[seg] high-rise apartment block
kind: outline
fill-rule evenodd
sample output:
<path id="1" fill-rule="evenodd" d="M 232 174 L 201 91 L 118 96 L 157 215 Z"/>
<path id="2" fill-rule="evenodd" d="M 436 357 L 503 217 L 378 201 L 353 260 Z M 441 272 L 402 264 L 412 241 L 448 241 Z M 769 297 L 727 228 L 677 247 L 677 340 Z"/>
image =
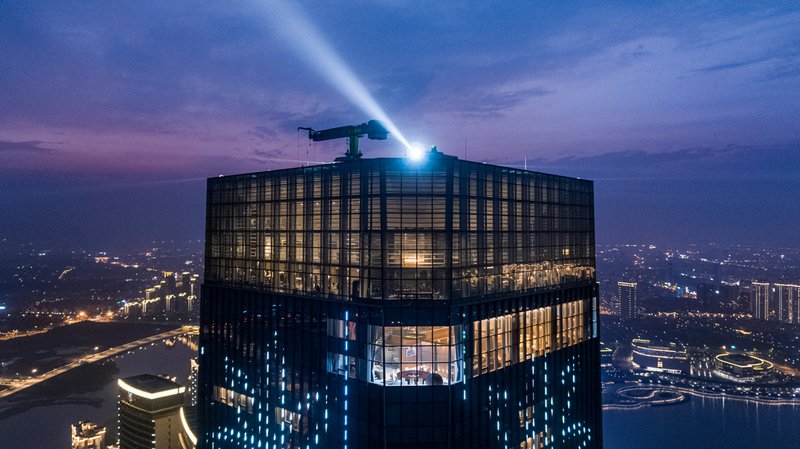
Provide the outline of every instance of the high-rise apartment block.
<path id="1" fill-rule="evenodd" d="M 594 235 L 593 184 L 589 181 L 465 161 L 432 151 L 424 162 L 392 158 L 346 160 L 339 163 L 208 179 L 205 271 L 201 305 L 198 446 L 205 449 L 240 448 L 598 448 L 602 447 Z"/>
<path id="2" fill-rule="evenodd" d="M 618 284 L 618 296 L 620 303 L 620 316 L 624 319 L 635 319 L 638 313 L 637 288 L 637 282 L 626 282 L 620 281 Z"/>
<path id="3" fill-rule="evenodd" d="M 800 324 L 800 284 L 786 284 L 774 283 L 775 297 L 778 307 L 778 317 L 780 321 L 785 323 Z"/>
<path id="4" fill-rule="evenodd" d="M 771 295 L 769 282 L 758 282 L 754 281 L 751 285 L 751 313 L 753 318 L 765 320 L 769 319 L 770 311 L 770 299 Z"/>

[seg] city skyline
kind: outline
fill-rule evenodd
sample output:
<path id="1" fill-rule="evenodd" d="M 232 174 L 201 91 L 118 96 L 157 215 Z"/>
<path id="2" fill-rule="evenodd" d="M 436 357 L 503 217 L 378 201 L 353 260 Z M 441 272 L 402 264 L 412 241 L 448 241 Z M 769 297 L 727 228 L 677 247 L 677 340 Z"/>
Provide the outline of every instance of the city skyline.
<path id="1" fill-rule="evenodd" d="M 800 188 L 800 131 L 793 117 L 800 115 L 800 74 L 792 67 L 800 46 L 792 32 L 800 21 L 800 10 L 794 5 L 685 4 L 573 6 L 530 3 L 500 8 L 483 5 L 442 5 L 419 10 L 391 2 L 367 6 L 357 4 L 305 7 L 305 14 L 410 140 L 438 146 L 444 153 L 479 161 L 580 177 L 596 180 L 598 242 L 651 241 L 660 245 L 714 240 L 723 243 L 800 247 L 792 226 L 800 219 L 798 208 L 786 207 L 785 195 Z M 234 6 L 198 5 L 189 18 L 182 2 L 159 6 L 119 3 L 98 8 L 6 2 L 0 27 L 4 96 L 0 112 L 0 207 L 17 212 L 0 217 L 0 237 L 16 241 L 41 239 L 45 243 L 81 242 L 131 248 L 156 239 L 202 238 L 203 179 L 217 175 L 286 167 L 308 160 L 328 162 L 343 151 L 341 144 L 298 144 L 297 126 L 322 127 L 371 119 L 317 73 L 273 22 L 281 8 L 253 2 Z M 399 142 L 364 143 L 369 156 L 403 155 Z"/>
<path id="2" fill-rule="evenodd" d="M 72 449 L 489 448 L 685 449 L 791 447 L 800 440 L 800 213 L 796 199 L 800 180 L 800 3 L 690 2 L 437 3 L 280 0 L 65 3 L 0 1 L 0 287 L 0 448 L 52 448 L 71 442 Z"/>
<path id="3" fill-rule="evenodd" d="M 713 245 L 659 247 L 643 243 L 635 245 L 597 245 L 602 362 L 604 439 L 608 448 L 677 447 L 700 449 L 711 436 L 730 447 L 783 447 L 800 435 L 795 413 L 800 394 L 799 325 L 780 319 L 779 287 L 800 284 L 800 251 Z M 167 294 L 149 317 L 130 313 L 125 305 L 132 297 L 145 301 L 153 285 L 163 282 L 163 271 L 180 272 L 179 266 L 196 265 L 202 257 L 193 242 L 185 246 L 173 243 L 172 249 L 145 247 L 131 253 L 95 253 L 79 250 L 63 253 L 24 245 L 7 257 L 0 257 L 0 285 L 20 284 L 10 290 L 0 312 L 0 357 L 7 361 L 0 368 L 0 446 L 49 447 L 63 440 L 74 423 L 91 422 L 108 431 L 109 445 L 117 439 L 119 420 L 117 406 L 118 380 L 141 374 L 163 374 L 185 386 L 186 416 L 192 432 L 196 432 L 191 405 L 197 380 L 198 329 L 167 310 Z M 637 281 L 640 314 L 634 319 L 621 319 L 617 285 L 618 280 Z M 756 294 L 753 283 L 760 279 L 772 281 L 768 318 L 756 318 L 752 302 Z M 48 416 L 48 429 L 38 429 L 36 416 Z M 675 433 L 659 416 L 690 432 Z M 747 424 L 755 412 L 761 423 L 757 428 Z M 719 429 L 734 423 L 735 430 L 719 433 Z M 352 328 L 334 325 L 334 334 Z M 745 371 L 737 371 L 736 365 L 749 366 Z M 417 338 L 430 335 L 424 328 Z M 355 322 L 356 335 L 362 335 Z"/>

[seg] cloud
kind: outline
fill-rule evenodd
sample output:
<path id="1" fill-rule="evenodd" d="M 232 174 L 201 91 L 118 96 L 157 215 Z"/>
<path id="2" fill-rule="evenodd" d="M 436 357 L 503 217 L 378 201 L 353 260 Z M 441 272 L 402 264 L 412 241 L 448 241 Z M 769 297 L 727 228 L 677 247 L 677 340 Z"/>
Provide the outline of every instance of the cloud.
<path id="1" fill-rule="evenodd" d="M 787 182 L 800 183 L 800 173 L 794 168 L 800 166 L 800 143 L 786 145 L 752 146 L 701 147 L 686 148 L 672 151 L 652 152 L 637 150 L 618 151 L 596 155 L 570 156 L 552 160 L 541 158 L 529 158 L 526 165 L 529 170 L 549 172 L 585 178 L 600 181 L 676 181 L 685 183 L 723 181 L 741 181 L 745 172 L 747 180 L 774 183 Z M 522 168 L 524 162 L 507 158 L 496 158 L 487 162 Z"/>
<path id="2" fill-rule="evenodd" d="M 488 92 L 465 98 L 461 114 L 466 117 L 474 117 L 481 118 L 492 117 L 497 118 L 509 113 L 511 109 L 528 101 L 533 98 L 540 97 L 553 93 L 553 91 L 538 87 L 536 88 L 531 88 L 507 91 Z"/>
<path id="3" fill-rule="evenodd" d="M 726 63 L 693 70 L 693 72 L 705 73 L 722 71 L 746 67 L 766 61 L 771 58 L 758 58 L 751 60 L 741 61 Z"/>
<path id="4" fill-rule="evenodd" d="M 42 153 L 56 153 L 61 150 L 42 146 L 43 144 L 60 143 L 61 142 L 48 142 L 36 140 L 28 141 L 12 141 L 0 140 L 0 152 L 19 152 Z"/>

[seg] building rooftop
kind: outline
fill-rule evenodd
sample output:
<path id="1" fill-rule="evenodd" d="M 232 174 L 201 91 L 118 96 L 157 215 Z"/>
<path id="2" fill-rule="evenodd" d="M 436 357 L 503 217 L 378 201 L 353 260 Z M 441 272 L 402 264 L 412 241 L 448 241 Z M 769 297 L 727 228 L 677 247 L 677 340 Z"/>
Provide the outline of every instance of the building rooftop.
<path id="1" fill-rule="evenodd" d="M 148 399 L 154 399 L 183 393 L 185 388 L 170 380 L 162 377 L 148 374 L 144 374 L 123 379 L 119 379 L 118 383 L 121 388 L 129 392 Z"/>
<path id="2" fill-rule="evenodd" d="M 96 423 L 81 421 L 76 425 L 72 425 L 73 440 L 74 439 L 82 440 L 96 437 L 98 435 L 103 434 L 107 431 L 105 427 L 98 427 Z"/>
<path id="3" fill-rule="evenodd" d="M 217 176 L 208 178 L 211 182 L 220 178 L 233 177 L 243 177 L 266 174 L 278 175 L 300 171 L 311 171 L 315 170 L 348 167 L 356 167 L 360 165 L 387 165 L 395 168 L 402 167 L 410 171 L 424 171 L 446 161 L 450 161 L 459 164 L 477 166 L 485 166 L 515 173 L 550 177 L 579 181 L 593 185 L 593 181 L 581 178 L 542 172 L 525 168 L 514 167 L 462 159 L 452 155 L 448 155 L 441 152 L 432 153 L 428 152 L 422 160 L 413 160 L 406 157 L 377 157 L 373 158 L 365 157 L 354 159 L 294 167 L 288 167 L 264 170 L 255 172 L 237 173 L 225 175 L 221 174 Z"/>
<path id="4" fill-rule="evenodd" d="M 724 353 L 717 356 L 716 359 L 723 363 L 743 368 L 755 368 L 768 369 L 772 367 L 772 363 L 768 361 L 752 355 L 741 353 Z"/>

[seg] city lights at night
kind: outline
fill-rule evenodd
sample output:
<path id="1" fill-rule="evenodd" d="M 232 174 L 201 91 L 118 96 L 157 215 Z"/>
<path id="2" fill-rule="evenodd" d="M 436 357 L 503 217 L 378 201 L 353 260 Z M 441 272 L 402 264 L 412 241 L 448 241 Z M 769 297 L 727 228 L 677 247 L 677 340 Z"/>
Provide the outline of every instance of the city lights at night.
<path id="1" fill-rule="evenodd" d="M 569 2 L 456 3 L 261 1 L 226 3 L 202 1 L 72 3 L 11 0 L 0 3 L 0 404 L 0 449 L 359 449 L 365 448 L 536 449 L 796 449 L 800 438 L 800 209 L 800 70 L 800 5 L 794 3 L 674 2 L 588 4 Z"/>

